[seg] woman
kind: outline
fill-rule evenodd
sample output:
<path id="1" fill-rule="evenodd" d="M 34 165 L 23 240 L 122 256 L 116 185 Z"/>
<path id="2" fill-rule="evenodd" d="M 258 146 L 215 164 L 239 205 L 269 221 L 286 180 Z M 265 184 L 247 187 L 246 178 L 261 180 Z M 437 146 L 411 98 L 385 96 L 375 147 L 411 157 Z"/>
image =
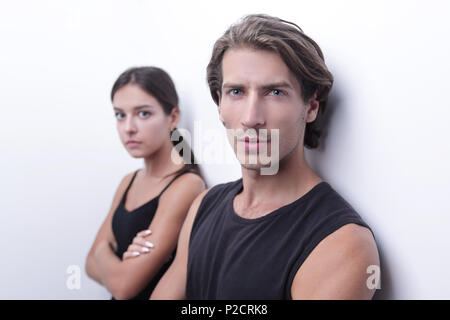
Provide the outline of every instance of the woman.
<path id="1" fill-rule="evenodd" d="M 174 144 L 171 139 L 179 119 L 178 99 L 175 87 L 169 75 L 161 69 L 154 67 L 129 68 L 119 76 L 112 89 L 111 98 L 117 120 L 117 126 L 120 138 L 126 149 L 133 158 L 144 158 L 144 167 L 125 176 L 118 187 L 109 212 L 98 233 L 88 255 L 86 263 L 86 272 L 90 277 L 106 287 L 115 299 L 147 299 L 173 259 L 178 235 L 191 203 L 206 187 L 191 152 L 191 165 L 183 162 L 182 153 L 186 146 L 180 150 L 180 155 L 172 151 Z"/>

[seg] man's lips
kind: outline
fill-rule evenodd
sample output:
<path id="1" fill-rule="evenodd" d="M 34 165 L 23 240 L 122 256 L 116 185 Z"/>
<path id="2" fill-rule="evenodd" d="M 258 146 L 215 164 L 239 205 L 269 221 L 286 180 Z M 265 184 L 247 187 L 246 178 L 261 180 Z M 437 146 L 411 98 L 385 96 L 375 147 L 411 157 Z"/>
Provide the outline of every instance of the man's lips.
<path id="1" fill-rule="evenodd" d="M 259 150 L 261 144 L 266 144 L 270 142 L 270 140 L 261 140 L 257 137 L 245 137 L 242 139 L 238 139 L 239 143 L 243 143 L 246 151 L 255 150 Z"/>
<path id="2" fill-rule="evenodd" d="M 258 138 L 252 138 L 246 137 L 242 139 L 239 139 L 240 142 L 253 143 L 266 143 L 271 141 L 269 140 L 261 140 Z"/>

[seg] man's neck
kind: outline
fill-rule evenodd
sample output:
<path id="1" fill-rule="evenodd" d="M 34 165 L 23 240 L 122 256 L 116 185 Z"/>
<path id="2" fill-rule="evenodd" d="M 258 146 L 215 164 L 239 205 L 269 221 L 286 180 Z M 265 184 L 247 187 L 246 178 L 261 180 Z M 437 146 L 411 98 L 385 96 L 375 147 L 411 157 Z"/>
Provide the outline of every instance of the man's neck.
<path id="1" fill-rule="evenodd" d="M 236 196 L 234 203 L 235 210 L 241 216 L 249 218 L 256 218 L 264 215 L 280 207 L 290 203 L 301 197 L 323 180 L 315 174 L 309 166 L 304 156 L 303 150 L 298 150 L 284 159 L 280 162 L 277 174 L 273 175 L 261 175 L 259 170 L 253 170 L 242 168 L 243 184 L 243 191 Z"/>

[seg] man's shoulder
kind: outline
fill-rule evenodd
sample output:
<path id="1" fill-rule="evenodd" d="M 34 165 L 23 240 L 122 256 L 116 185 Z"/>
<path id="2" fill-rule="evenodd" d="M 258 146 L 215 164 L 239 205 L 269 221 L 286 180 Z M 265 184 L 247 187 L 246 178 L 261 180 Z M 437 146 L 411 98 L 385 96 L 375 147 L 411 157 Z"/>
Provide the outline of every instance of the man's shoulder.
<path id="1" fill-rule="evenodd" d="M 357 213 L 355 209 L 345 197 L 332 186 L 329 182 L 323 181 L 320 189 L 313 198 L 313 200 L 318 208 L 327 212 L 344 211 L 355 213 Z"/>
<path id="2" fill-rule="evenodd" d="M 312 233 L 314 229 L 318 236 L 317 230 L 329 230 L 335 226 L 342 225 L 346 223 L 354 223 L 370 228 L 364 220 L 363 217 L 346 198 L 345 194 L 343 195 L 333 187 L 330 183 L 323 181 L 310 196 L 306 201 L 299 203 L 298 209 L 302 212 L 304 219 L 299 219 L 298 222 L 300 228 L 307 224 Z M 297 221 L 294 215 L 293 224 Z"/>
<path id="3" fill-rule="evenodd" d="M 215 186 L 211 187 L 207 193 L 204 198 L 217 199 L 223 198 L 225 196 L 229 194 L 234 190 L 239 187 L 242 183 L 242 178 L 233 181 L 216 184 Z"/>
<path id="4" fill-rule="evenodd" d="M 212 208 L 215 208 L 214 212 L 220 212 L 217 209 L 223 208 L 230 201 L 232 201 L 233 195 L 238 191 L 237 188 L 242 185 L 242 178 L 241 178 L 234 181 L 221 183 L 215 185 L 209 189 L 207 191 L 204 195 L 197 211 L 197 220 L 199 219 L 207 213 L 213 211 Z"/>

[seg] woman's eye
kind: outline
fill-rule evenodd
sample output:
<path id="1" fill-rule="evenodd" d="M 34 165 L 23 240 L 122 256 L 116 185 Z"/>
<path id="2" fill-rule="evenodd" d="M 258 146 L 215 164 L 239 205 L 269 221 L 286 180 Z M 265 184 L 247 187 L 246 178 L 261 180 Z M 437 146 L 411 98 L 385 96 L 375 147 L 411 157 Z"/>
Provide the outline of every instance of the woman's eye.
<path id="1" fill-rule="evenodd" d="M 115 114 L 116 118 L 119 120 L 123 119 L 125 116 L 123 113 L 118 113 L 120 112 L 116 113 Z"/>
<path id="2" fill-rule="evenodd" d="M 150 112 L 146 111 L 140 111 L 139 114 L 140 117 L 145 118 L 151 115 Z"/>

